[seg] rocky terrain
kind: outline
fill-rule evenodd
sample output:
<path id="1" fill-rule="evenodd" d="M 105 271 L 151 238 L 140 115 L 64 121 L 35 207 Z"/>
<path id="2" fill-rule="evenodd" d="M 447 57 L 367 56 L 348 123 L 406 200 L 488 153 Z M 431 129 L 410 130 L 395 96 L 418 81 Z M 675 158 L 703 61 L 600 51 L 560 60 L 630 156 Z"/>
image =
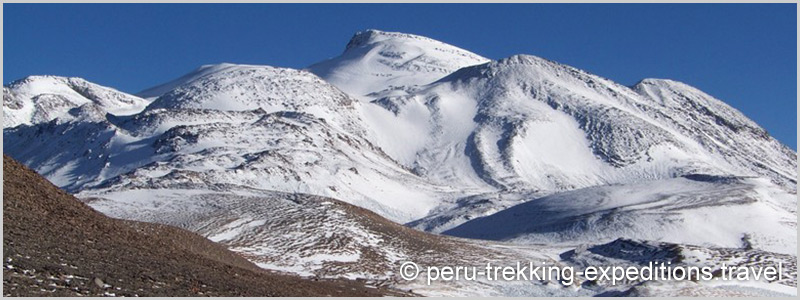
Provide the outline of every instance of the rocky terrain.
<path id="1" fill-rule="evenodd" d="M 165 225 L 114 219 L 102 215 L 7 156 L 3 158 L 3 296 L 377 296 L 402 294 L 368 286 L 360 282 L 341 280 L 311 280 L 264 270 L 224 247 L 188 231 Z"/>

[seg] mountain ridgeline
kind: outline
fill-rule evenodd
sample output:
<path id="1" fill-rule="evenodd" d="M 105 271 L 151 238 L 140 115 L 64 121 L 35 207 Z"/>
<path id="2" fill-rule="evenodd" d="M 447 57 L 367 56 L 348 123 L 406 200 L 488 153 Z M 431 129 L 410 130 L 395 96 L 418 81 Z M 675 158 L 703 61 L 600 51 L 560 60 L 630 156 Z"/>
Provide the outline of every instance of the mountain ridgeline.
<path id="1" fill-rule="evenodd" d="M 204 66 L 175 80 L 131 95 L 74 78 L 35 75 L 4 86 L 4 153 L 32 168 L 58 186 L 91 202 L 96 209 L 113 216 L 136 218 L 135 212 L 162 202 L 144 199 L 208 199 L 200 194 L 257 197 L 274 193 L 306 194 L 337 199 L 414 228 L 435 233 L 525 244 L 550 243 L 571 245 L 612 241 L 623 238 L 738 248 L 747 236 L 748 247 L 796 256 L 797 154 L 739 111 L 688 84 L 665 79 L 643 79 L 631 88 L 576 68 L 531 55 L 517 55 L 495 61 L 445 43 L 416 35 L 369 30 L 355 34 L 342 54 L 300 70 L 256 65 L 221 64 Z M 742 219 L 764 224 L 743 226 Z M 716 238 L 702 240 L 712 231 Z"/>

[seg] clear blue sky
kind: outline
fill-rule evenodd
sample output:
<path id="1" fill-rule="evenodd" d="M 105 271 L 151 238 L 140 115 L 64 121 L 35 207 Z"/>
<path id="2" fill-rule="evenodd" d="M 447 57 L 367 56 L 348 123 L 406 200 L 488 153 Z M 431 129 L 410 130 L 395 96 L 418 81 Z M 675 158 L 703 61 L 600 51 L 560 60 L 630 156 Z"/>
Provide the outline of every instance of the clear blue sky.
<path id="1" fill-rule="evenodd" d="M 4 4 L 4 82 L 35 74 L 78 76 L 97 83 L 133 93 L 177 77 L 203 64 L 226 62 L 301 68 L 340 53 L 354 32 L 369 28 L 423 35 L 455 45 L 493 59 L 519 54 L 532 54 L 574 66 L 628 85 L 645 78 L 670 78 L 693 85 L 741 110 L 784 143 L 796 149 L 797 96 L 796 77 L 797 38 L 795 4 L 399 4 Z"/>

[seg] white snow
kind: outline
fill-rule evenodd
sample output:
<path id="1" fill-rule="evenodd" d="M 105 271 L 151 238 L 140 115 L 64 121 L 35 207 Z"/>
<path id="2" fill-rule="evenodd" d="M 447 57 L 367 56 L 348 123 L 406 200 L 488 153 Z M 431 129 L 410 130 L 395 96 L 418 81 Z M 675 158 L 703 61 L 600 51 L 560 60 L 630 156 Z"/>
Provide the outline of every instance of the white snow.
<path id="1" fill-rule="evenodd" d="M 358 98 L 394 87 L 405 87 L 428 84 L 460 68 L 488 62 L 489 60 L 468 51 L 428 38 L 415 35 L 393 32 L 386 32 L 372 29 L 356 33 L 348 44 L 346 49 L 342 55 L 310 66 L 309 70 L 348 93 Z"/>
<path id="2" fill-rule="evenodd" d="M 516 55 L 496 62 L 444 43 L 416 35 L 370 30 L 356 34 L 341 55 L 300 70 L 253 65 L 220 64 L 203 66 L 186 75 L 133 96 L 75 78 L 32 76 L 4 86 L 4 152 L 28 165 L 59 186 L 90 201 L 94 208 L 116 217 L 165 223 L 187 228 L 227 245 L 263 267 L 310 276 L 330 272 L 349 278 L 387 279 L 394 262 L 413 257 L 436 259 L 391 243 L 396 239 L 377 233 L 332 202 L 298 201 L 289 196 L 300 193 L 334 198 L 369 210 L 392 221 L 434 232 L 513 243 L 492 246 L 512 258 L 546 255 L 555 259 L 567 249 L 625 238 L 698 246 L 702 259 L 722 259 L 707 253 L 733 251 L 744 256 L 759 251 L 796 257 L 796 152 L 781 144 L 741 112 L 689 85 L 665 79 L 646 79 L 631 88 L 536 56 Z M 593 295 L 583 288 L 556 289 L 538 284 L 500 284 L 419 286 L 410 282 L 406 286 L 430 295 Z M 683 289 L 697 294 L 734 293 L 726 287 L 645 284 L 647 290 L 666 294 Z M 734 285 L 741 290 L 784 293 L 782 285 L 754 286 Z M 367 267 L 374 254 L 381 258 L 381 265 Z"/>
<path id="3" fill-rule="evenodd" d="M 140 112 L 150 101 L 120 92 L 111 88 L 100 86 L 79 78 L 71 78 L 52 76 L 30 76 L 23 79 L 15 81 L 4 87 L 3 124 L 4 128 L 9 128 L 21 125 L 28 125 L 51 121 L 57 118 L 72 118 L 67 114 L 69 110 L 87 104 L 94 105 L 101 110 L 116 115 L 130 115 Z"/>

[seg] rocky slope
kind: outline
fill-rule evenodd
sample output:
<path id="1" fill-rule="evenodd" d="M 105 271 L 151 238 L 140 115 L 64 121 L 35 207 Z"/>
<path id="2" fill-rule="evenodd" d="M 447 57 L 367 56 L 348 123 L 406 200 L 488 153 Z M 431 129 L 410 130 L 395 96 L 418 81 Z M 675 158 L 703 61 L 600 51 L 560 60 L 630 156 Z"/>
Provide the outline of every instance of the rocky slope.
<path id="1" fill-rule="evenodd" d="M 314 281 L 293 276 L 269 273 L 224 247 L 191 232 L 164 225 L 112 219 L 101 214 L 67 194 L 17 162 L 4 155 L 3 166 L 3 296 L 281 296 L 377 296 L 397 293 L 363 286 L 359 283 L 348 281 Z"/>
<path id="2" fill-rule="evenodd" d="M 225 245 L 261 267 L 316 278 L 344 278 L 362 280 L 371 286 L 390 288 L 430 296 L 581 296 L 626 294 L 633 295 L 656 295 L 669 292 L 679 295 L 718 295 L 723 296 L 782 295 L 791 294 L 796 284 L 796 264 L 792 255 L 755 249 L 759 241 L 744 238 L 730 247 L 720 247 L 620 239 L 598 244 L 597 239 L 578 243 L 579 239 L 564 238 L 560 243 L 505 243 L 456 238 L 418 231 L 390 221 L 370 211 L 333 199 L 316 196 L 252 190 L 249 194 L 232 195 L 224 192 L 198 191 L 191 195 L 175 190 L 141 190 L 126 199 L 115 197 L 86 199 L 92 206 L 111 216 L 168 224 L 191 230 Z M 565 283 L 556 278 L 541 280 L 487 280 L 484 276 L 472 280 L 426 281 L 426 267 L 468 267 L 485 268 L 487 263 L 496 266 L 514 266 L 517 262 L 579 270 L 588 266 L 611 266 L 640 267 L 650 261 L 658 262 L 667 261 L 674 266 L 710 267 L 716 273 L 723 264 L 733 267 L 776 267 L 779 263 L 785 274 L 778 280 L 769 281 L 762 279 L 747 283 L 716 281 L 657 281 L 631 280 L 615 283 L 605 280 L 589 280 L 583 276 L 576 276 Z M 401 277 L 401 266 L 408 262 L 414 262 L 422 273 L 416 279 L 410 280 Z M 596 228 L 613 232 L 614 226 Z M 508 223 L 513 224 L 521 219 L 508 218 Z"/>

